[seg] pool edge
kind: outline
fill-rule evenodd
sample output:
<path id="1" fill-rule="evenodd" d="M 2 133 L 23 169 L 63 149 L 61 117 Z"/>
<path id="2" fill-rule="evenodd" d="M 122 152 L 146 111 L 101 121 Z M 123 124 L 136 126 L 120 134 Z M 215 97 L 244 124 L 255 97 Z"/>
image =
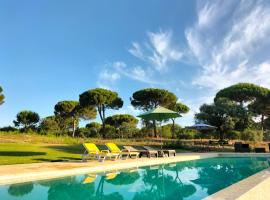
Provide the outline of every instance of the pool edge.
<path id="1" fill-rule="evenodd" d="M 64 177 L 90 173 L 95 173 L 114 170 L 119 170 L 131 168 L 163 164 L 177 162 L 194 160 L 208 158 L 218 157 L 220 155 L 217 153 L 181 153 L 174 157 L 162 158 L 151 158 L 133 159 L 117 161 L 106 161 L 102 163 L 98 162 L 95 162 L 96 165 L 92 166 L 88 166 L 87 163 L 42 163 L 28 164 L 24 164 L 5 166 L 0 166 L 0 180 L 0 185 L 7 185 L 12 184 L 29 182 L 41 180 L 45 180 Z M 6 167 L 6 168 L 10 167 L 10 169 L 14 173 L 4 174 L 5 170 L 1 170 L 1 169 Z M 69 166 L 72 165 L 70 169 L 62 169 L 66 166 Z M 28 167 L 30 169 L 25 171 L 24 167 Z M 44 170 L 40 169 L 39 165 L 44 168 Z M 22 171 L 22 173 L 18 172 L 18 169 Z M 18 168 L 16 171 L 16 167 Z"/>

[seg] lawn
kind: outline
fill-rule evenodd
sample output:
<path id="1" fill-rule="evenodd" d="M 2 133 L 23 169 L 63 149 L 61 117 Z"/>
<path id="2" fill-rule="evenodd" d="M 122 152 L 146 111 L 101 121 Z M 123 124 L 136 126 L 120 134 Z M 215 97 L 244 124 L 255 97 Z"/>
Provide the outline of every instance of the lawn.
<path id="1" fill-rule="evenodd" d="M 76 160 L 80 159 L 83 151 L 82 145 L 76 144 L 72 145 L 58 144 L 60 145 L 50 144 L 40 144 L 20 143 L 0 143 L 0 165 L 15 164 L 24 163 L 45 162 L 69 160 Z"/>
<path id="2" fill-rule="evenodd" d="M 30 134 L 6 133 L 0 132 L 0 165 L 15 164 L 27 163 L 44 162 L 51 162 L 71 160 L 77 160 L 81 159 L 81 154 L 83 153 L 84 149 L 82 144 L 85 142 L 93 142 L 97 144 L 102 150 L 107 148 L 103 145 L 107 142 L 114 142 L 120 146 L 128 144 L 131 145 L 159 145 L 160 143 L 154 141 L 148 140 L 139 140 L 117 139 L 112 140 L 92 139 L 75 138 L 67 137 L 43 136 L 35 134 Z M 182 152 L 185 150 L 177 150 L 177 152 Z"/>

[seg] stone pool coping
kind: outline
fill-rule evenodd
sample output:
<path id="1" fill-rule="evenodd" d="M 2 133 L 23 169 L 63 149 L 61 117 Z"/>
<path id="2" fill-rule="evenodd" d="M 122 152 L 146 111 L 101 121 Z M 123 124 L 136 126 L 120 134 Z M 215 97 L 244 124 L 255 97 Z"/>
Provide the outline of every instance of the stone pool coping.
<path id="1" fill-rule="evenodd" d="M 101 172 L 114 170 L 118 170 L 130 168 L 147 166 L 163 164 L 176 162 L 193 160 L 207 158 L 217 157 L 220 154 L 216 153 L 179 153 L 175 157 L 155 158 L 143 158 L 122 160 L 112 161 L 107 160 L 104 162 L 93 161 L 83 162 L 80 161 L 62 162 L 38 163 L 28 164 L 4 165 L 0 166 L 0 185 L 4 185 L 11 184 L 27 182 L 41 180 L 57 178 L 68 176 L 83 174 Z"/>

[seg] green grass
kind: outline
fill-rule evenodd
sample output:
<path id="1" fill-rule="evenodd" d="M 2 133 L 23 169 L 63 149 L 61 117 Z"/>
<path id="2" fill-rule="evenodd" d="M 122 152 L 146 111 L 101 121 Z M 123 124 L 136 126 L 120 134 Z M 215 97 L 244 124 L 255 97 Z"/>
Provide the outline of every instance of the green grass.
<path id="1" fill-rule="evenodd" d="M 55 136 L 48 136 L 33 134 L 26 134 L 14 132 L 12 133 L 0 132 L 0 165 L 17 164 L 29 163 L 44 162 L 51 162 L 73 160 L 77 160 L 81 159 L 81 154 L 85 151 L 82 144 L 85 142 L 93 142 L 97 144 L 102 149 L 106 149 L 104 145 L 107 142 L 113 142 L 120 146 L 129 144 L 130 145 L 160 145 L 160 143 L 152 140 L 140 139 L 121 139 L 107 140 L 91 138 L 73 138 L 66 136 L 57 137 Z M 184 150 L 177 150 L 177 152 L 184 152 Z"/>
<path id="2" fill-rule="evenodd" d="M 20 143 L 0 143 L 0 165 L 15 164 L 24 163 L 47 162 L 55 161 L 72 160 L 76 160 L 80 159 L 83 151 L 83 146 L 78 144 L 76 145 L 63 145 L 65 144 L 59 145 L 38 144 Z"/>

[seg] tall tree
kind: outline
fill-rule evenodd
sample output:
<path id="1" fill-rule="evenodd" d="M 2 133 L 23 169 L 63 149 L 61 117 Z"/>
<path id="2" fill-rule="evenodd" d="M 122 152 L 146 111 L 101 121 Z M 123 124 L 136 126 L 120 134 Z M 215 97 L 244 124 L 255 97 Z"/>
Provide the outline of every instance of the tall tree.
<path id="1" fill-rule="evenodd" d="M 227 98 L 233 101 L 238 103 L 244 108 L 242 113 L 241 122 L 239 122 L 240 126 L 243 129 L 248 128 L 250 119 L 254 113 L 262 115 L 261 119 L 262 119 L 261 125 L 264 121 L 264 116 L 265 114 L 263 109 L 265 108 L 267 103 L 266 99 L 269 94 L 269 89 L 254 84 L 248 83 L 239 83 L 226 88 L 225 88 L 221 90 L 216 94 L 215 101 L 216 101 L 220 98 Z"/>
<path id="2" fill-rule="evenodd" d="M 189 112 L 189 107 L 184 104 L 180 103 L 182 102 L 178 102 L 176 103 L 171 105 L 169 108 L 174 111 L 180 114 L 184 114 Z M 172 118 L 172 123 L 173 121 L 172 128 L 172 138 L 175 138 L 175 118 Z"/>
<path id="3" fill-rule="evenodd" d="M 40 118 L 38 114 L 36 112 L 28 111 L 22 111 L 18 113 L 15 120 L 13 122 L 16 127 L 18 127 L 22 126 L 24 130 L 25 131 L 29 130 L 29 128 L 35 127 L 35 125 L 39 122 Z"/>
<path id="4" fill-rule="evenodd" d="M 55 113 L 56 117 L 58 117 L 62 118 L 62 122 L 60 123 L 68 124 L 68 122 L 71 122 L 72 124 L 72 137 L 75 137 L 75 132 L 77 125 L 78 127 L 79 119 L 81 118 L 87 120 L 92 119 L 96 117 L 96 111 L 94 107 L 90 106 L 86 106 L 84 107 L 80 106 L 79 102 L 77 101 L 59 101 L 55 106 Z"/>
<path id="5" fill-rule="evenodd" d="M 119 96 L 118 98 L 118 93 L 114 92 L 113 91 L 101 88 L 97 88 L 95 89 L 90 90 L 83 92 L 85 93 L 80 94 L 79 102 L 82 107 L 90 106 L 94 106 L 96 107 L 102 122 L 102 132 L 104 132 L 105 128 L 105 121 L 106 117 L 105 113 L 106 109 L 118 109 L 122 107 L 123 106 L 123 102 L 121 98 Z M 105 136 L 105 133 L 102 133 L 103 137 Z"/>
<path id="6" fill-rule="evenodd" d="M 1 106 L 4 102 L 4 99 L 5 97 L 2 92 L 3 92 L 3 90 L 1 86 L 0 87 L 0 104 Z"/>
<path id="7" fill-rule="evenodd" d="M 168 108 L 172 105 L 176 104 L 177 100 L 177 99 L 176 95 L 171 92 L 167 90 L 155 88 L 147 88 L 135 92 L 130 99 L 131 103 L 134 108 L 139 109 L 146 111 L 157 107 L 158 106 L 163 106 Z M 157 137 L 156 121 L 154 120 L 153 119 L 154 133 L 155 137 Z"/>
<path id="8" fill-rule="evenodd" d="M 247 102 L 250 102 L 256 100 L 256 98 L 264 97 L 268 95 L 269 91 L 267 88 L 264 88 L 254 84 L 248 83 L 239 83 L 226 88 L 225 88 L 221 90 L 216 94 L 215 101 L 219 98 L 222 97 L 224 97 L 236 102 L 240 103 L 242 105 Z"/>
<path id="9" fill-rule="evenodd" d="M 220 134 L 220 139 L 224 139 L 224 135 L 229 131 L 234 129 L 235 125 L 239 120 L 241 116 L 241 114 L 239 114 L 243 108 L 241 106 L 234 102 L 226 98 L 218 98 L 214 103 L 209 105 L 207 104 L 203 104 L 200 108 L 200 112 L 194 115 L 197 122 L 201 122 L 216 126 Z"/>

